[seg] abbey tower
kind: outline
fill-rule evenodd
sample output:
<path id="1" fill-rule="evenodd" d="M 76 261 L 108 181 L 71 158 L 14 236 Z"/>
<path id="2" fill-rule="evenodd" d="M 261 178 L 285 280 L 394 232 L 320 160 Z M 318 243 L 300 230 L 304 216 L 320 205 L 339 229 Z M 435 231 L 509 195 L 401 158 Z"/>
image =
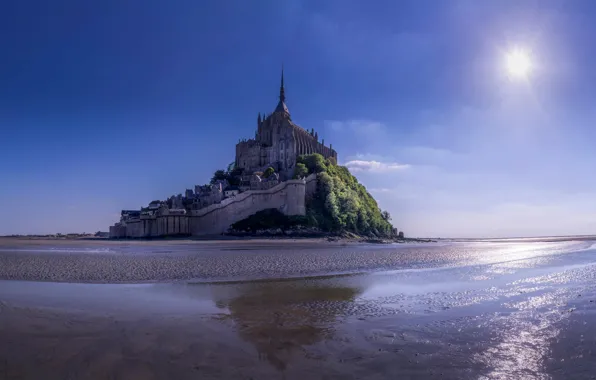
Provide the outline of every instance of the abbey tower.
<path id="1" fill-rule="evenodd" d="M 257 120 L 257 127 L 254 139 L 241 140 L 236 146 L 236 154 L 235 163 L 236 167 L 244 169 L 246 174 L 258 171 L 262 171 L 271 166 L 280 174 L 281 180 L 286 180 L 292 178 L 298 156 L 306 154 L 319 153 L 326 158 L 333 157 L 337 160 L 337 152 L 330 146 L 325 146 L 324 141 L 319 142 L 318 133 L 313 131 L 309 132 L 291 121 L 290 113 L 285 103 L 285 95 L 283 69 L 282 68 L 279 101 L 273 113 L 263 116 L 259 113 Z"/>

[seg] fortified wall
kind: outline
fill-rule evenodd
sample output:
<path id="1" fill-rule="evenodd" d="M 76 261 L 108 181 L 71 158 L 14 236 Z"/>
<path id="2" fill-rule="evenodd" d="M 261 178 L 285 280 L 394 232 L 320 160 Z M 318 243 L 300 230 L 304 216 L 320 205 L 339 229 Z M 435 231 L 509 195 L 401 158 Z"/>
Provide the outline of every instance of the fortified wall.
<path id="1" fill-rule="evenodd" d="M 306 188 L 306 197 L 310 197 L 313 196 L 316 191 L 318 182 L 317 179 L 317 175 L 314 173 L 308 176 L 303 180 L 305 180 Z"/>
<path id="2" fill-rule="evenodd" d="M 227 231 L 231 224 L 246 218 L 261 210 L 273 208 L 280 210 L 284 215 L 305 215 L 306 211 L 305 205 L 306 181 L 302 179 L 283 182 L 268 190 L 248 191 L 226 199 L 221 202 L 202 209 L 191 211 L 190 220 L 190 235 L 220 234 Z"/>
<path id="3" fill-rule="evenodd" d="M 181 215 L 177 214 L 171 215 L 145 216 L 117 225 L 110 227 L 110 238 L 140 238 L 181 235 L 191 235 L 195 236 L 221 234 L 226 232 L 232 224 L 258 212 L 267 209 L 274 208 L 279 210 L 286 215 L 305 215 L 306 211 L 305 205 L 307 193 L 312 193 L 316 187 L 316 176 L 312 175 L 304 179 L 288 180 L 266 190 L 250 190 L 226 199 L 219 203 Z"/>

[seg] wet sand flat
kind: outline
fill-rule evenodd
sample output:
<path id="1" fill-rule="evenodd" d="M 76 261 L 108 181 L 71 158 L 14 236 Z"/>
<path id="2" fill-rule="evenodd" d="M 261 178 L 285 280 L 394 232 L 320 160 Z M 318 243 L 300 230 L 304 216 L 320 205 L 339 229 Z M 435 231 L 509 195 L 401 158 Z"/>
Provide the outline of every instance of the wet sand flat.
<path id="1" fill-rule="evenodd" d="M 375 266 L 321 277 L 310 272 L 306 277 L 278 279 L 266 275 L 247 280 L 230 275 L 227 282 L 191 279 L 138 284 L 105 284 L 0 280 L 0 378 L 13 379 L 305 379 L 434 379 L 589 379 L 596 374 L 596 251 L 591 241 L 534 243 L 459 243 L 440 246 L 386 247 L 361 246 L 321 248 L 316 253 L 339 258 L 344 253 L 359 258 L 368 255 Z M 83 252 L 0 252 L 30 258 L 66 256 L 150 256 L 170 258 L 222 254 L 221 263 L 230 258 L 227 244 L 206 252 L 193 248 L 163 252 L 164 245 L 151 245 L 152 249 L 121 252 L 88 252 L 85 245 L 76 249 Z M 265 262 L 307 257 L 308 253 L 282 247 L 243 251 Z"/>
<path id="2" fill-rule="evenodd" d="M 0 279 L 63 282 L 120 283 L 227 280 L 294 277 L 343 273 L 363 273 L 385 269 L 430 268 L 437 267 L 481 264 L 546 255 L 555 255 L 577 246 L 589 247 L 594 241 L 511 243 L 435 243 L 379 245 L 329 242 L 313 239 L 210 241 L 128 241 L 118 242 L 3 239 L 0 243 Z"/>

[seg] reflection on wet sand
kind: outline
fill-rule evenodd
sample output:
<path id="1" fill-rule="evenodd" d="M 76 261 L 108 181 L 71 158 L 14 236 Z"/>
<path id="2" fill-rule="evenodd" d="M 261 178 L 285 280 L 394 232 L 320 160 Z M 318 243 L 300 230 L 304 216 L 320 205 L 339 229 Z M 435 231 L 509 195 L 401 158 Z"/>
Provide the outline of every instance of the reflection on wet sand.
<path id="1" fill-rule="evenodd" d="M 362 379 L 541 379 L 588 379 L 596 372 L 596 300 L 594 251 L 588 250 L 537 260 L 447 268 L 421 268 L 360 275 L 268 281 L 189 284 L 173 283 L 129 285 L 106 285 L 5 281 L 0 285 L 0 379 L 279 379 L 333 378 Z"/>
<path id="2" fill-rule="evenodd" d="M 229 311 L 229 317 L 234 323 L 241 338 L 253 344 L 259 353 L 260 359 L 266 360 L 278 370 L 284 371 L 293 353 L 323 340 L 331 339 L 337 319 L 346 314 L 361 290 L 356 288 L 342 286 L 302 285 L 296 282 L 256 282 L 242 285 L 237 294 L 230 298 L 218 298 L 217 289 L 214 289 L 216 305 Z"/>
<path id="3" fill-rule="evenodd" d="M 552 306 L 553 299 L 558 298 L 565 299 L 565 293 L 561 291 L 546 295 L 531 296 L 520 302 L 512 302 L 509 307 L 517 311 L 514 319 L 509 316 L 495 318 L 490 322 L 492 326 L 500 325 L 503 327 L 496 329 L 486 329 L 492 332 L 493 337 L 489 341 L 486 348 L 475 356 L 476 360 L 486 365 L 487 373 L 485 379 L 507 379 L 513 377 L 520 379 L 550 379 L 545 363 L 549 356 L 549 351 L 556 343 L 556 339 L 560 332 L 559 323 L 570 315 Z M 542 308 L 546 305 L 550 306 L 547 310 Z M 526 306 L 532 304 L 531 308 Z"/>

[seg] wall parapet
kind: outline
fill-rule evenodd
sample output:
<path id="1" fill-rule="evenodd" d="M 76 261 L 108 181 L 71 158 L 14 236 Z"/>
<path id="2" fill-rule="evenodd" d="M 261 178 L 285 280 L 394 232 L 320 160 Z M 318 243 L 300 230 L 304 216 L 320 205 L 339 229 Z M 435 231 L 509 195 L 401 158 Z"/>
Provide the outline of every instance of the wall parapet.
<path id="1" fill-rule="evenodd" d="M 301 179 L 289 180 L 281 183 L 269 189 L 261 190 L 250 190 L 198 210 L 193 210 L 183 215 L 155 215 L 151 218 L 143 217 L 110 227 L 110 237 L 127 237 L 138 238 L 177 235 L 205 235 L 225 233 L 231 225 L 260 211 L 271 208 L 275 208 L 287 215 L 306 215 L 306 204 L 307 185 L 316 186 L 316 175 Z"/>
<path id="2" fill-rule="evenodd" d="M 283 190 L 292 184 L 305 185 L 307 180 L 303 179 L 296 179 L 282 182 L 272 188 L 263 190 L 249 190 L 238 194 L 233 197 L 227 198 L 218 203 L 196 210 L 192 210 L 190 216 L 199 217 L 210 213 L 218 209 L 221 209 L 235 203 L 243 202 L 247 199 L 256 195 L 271 195 Z"/>
<path id="3" fill-rule="evenodd" d="M 209 206 L 203 209 L 193 210 L 190 217 L 190 234 L 195 235 L 204 235 L 225 233 L 231 225 L 262 210 L 274 208 L 287 215 L 305 215 L 306 183 L 304 179 L 286 181 L 266 190 L 252 190 L 241 193 L 220 203 Z"/>

